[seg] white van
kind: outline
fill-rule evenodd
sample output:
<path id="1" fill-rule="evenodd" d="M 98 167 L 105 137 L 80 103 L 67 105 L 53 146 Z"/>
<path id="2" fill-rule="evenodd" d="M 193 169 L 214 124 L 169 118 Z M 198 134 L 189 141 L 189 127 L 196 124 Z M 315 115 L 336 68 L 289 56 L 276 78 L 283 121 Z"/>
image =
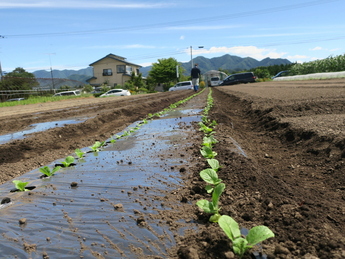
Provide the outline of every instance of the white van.
<path id="1" fill-rule="evenodd" d="M 210 81 L 210 85 L 211 87 L 214 86 L 218 86 L 220 82 L 220 78 L 218 77 L 211 77 Z"/>
<path id="2" fill-rule="evenodd" d="M 70 91 L 60 92 L 53 95 L 54 96 L 70 96 L 72 95 L 77 96 L 81 94 L 79 90 L 74 90 L 76 91 Z"/>
<path id="3" fill-rule="evenodd" d="M 182 81 L 184 82 L 180 82 L 173 86 L 174 87 L 169 88 L 169 91 L 184 90 L 193 90 L 193 88 L 192 81 Z"/>

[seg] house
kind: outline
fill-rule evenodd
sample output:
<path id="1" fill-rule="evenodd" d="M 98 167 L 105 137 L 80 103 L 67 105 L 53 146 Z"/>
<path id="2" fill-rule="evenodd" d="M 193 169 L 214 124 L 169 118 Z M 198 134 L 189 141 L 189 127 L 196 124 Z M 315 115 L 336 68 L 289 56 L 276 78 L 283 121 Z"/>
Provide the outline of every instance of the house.
<path id="1" fill-rule="evenodd" d="M 139 74 L 139 69 L 142 66 L 135 64 L 126 61 L 126 58 L 116 55 L 112 54 L 108 54 L 108 55 L 88 65 L 93 67 L 93 77 L 86 80 L 90 85 L 94 86 L 107 85 L 113 87 L 119 85 L 123 86 L 128 79 L 129 81 L 133 71 L 136 76 Z"/>

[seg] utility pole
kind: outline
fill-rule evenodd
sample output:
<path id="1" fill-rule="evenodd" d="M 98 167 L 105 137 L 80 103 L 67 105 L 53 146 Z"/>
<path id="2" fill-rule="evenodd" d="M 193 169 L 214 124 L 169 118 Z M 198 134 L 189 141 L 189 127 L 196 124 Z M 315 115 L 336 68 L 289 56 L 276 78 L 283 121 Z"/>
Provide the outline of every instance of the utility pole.
<path id="1" fill-rule="evenodd" d="M 0 81 L 1 81 L 3 77 L 3 73 L 1 65 L 1 61 L 0 64 Z M 2 35 L 0 35 L 0 38 L 6 38 Z"/>
<path id="2" fill-rule="evenodd" d="M 51 55 L 56 54 L 54 53 L 46 53 L 49 55 L 50 67 L 51 76 L 52 82 L 52 87 L 55 92 L 54 78 L 53 75 L 52 64 L 51 59 Z"/>
<path id="3" fill-rule="evenodd" d="M 193 65 L 192 49 L 192 46 L 190 46 L 191 60 L 191 68 L 195 67 Z M 204 46 L 198 46 L 198 48 L 204 48 Z"/>

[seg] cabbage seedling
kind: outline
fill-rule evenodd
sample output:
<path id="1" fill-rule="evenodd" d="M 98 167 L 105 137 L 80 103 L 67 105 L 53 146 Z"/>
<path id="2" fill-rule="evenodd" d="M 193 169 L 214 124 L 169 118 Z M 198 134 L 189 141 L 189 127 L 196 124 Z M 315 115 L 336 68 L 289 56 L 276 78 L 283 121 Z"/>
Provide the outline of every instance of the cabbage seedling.
<path id="1" fill-rule="evenodd" d="M 64 166 L 62 167 L 68 167 L 74 162 L 75 158 L 73 156 L 69 156 L 64 159 L 66 160 L 60 163 Z"/>
<path id="2" fill-rule="evenodd" d="M 200 151 L 203 157 L 211 159 L 212 159 L 218 154 L 214 151 L 212 151 L 212 149 L 210 147 L 204 146 Z"/>
<path id="3" fill-rule="evenodd" d="M 202 131 L 206 134 L 208 134 L 212 132 L 213 130 L 213 129 L 207 126 L 202 122 L 199 122 L 198 125 L 200 126 L 199 131 Z"/>
<path id="4" fill-rule="evenodd" d="M 93 145 L 88 148 L 91 148 L 93 152 L 99 152 L 99 150 L 105 143 L 105 141 L 102 142 L 96 141 Z"/>
<path id="5" fill-rule="evenodd" d="M 29 190 L 25 188 L 29 182 L 23 182 L 19 180 L 14 180 L 12 181 L 15 186 L 15 188 L 19 190 L 20 191 L 29 191 Z"/>
<path id="6" fill-rule="evenodd" d="M 203 142 L 202 144 L 203 146 L 207 146 L 211 148 L 212 148 L 213 145 L 219 142 L 212 136 L 206 136 L 203 138 Z"/>
<path id="7" fill-rule="evenodd" d="M 217 185 L 222 182 L 222 180 L 218 178 L 218 176 L 215 170 L 210 168 L 208 169 L 203 170 L 200 172 L 200 176 L 205 182 L 210 184 L 211 185 L 206 185 L 205 190 L 206 188 L 207 193 L 211 193 L 214 189 L 213 185 L 214 186 L 218 186 Z"/>
<path id="8" fill-rule="evenodd" d="M 54 170 L 49 170 L 51 169 L 47 166 L 45 166 L 41 168 L 40 167 L 39 171 L 48 177 L 52 176 L 56 172 L 60 169 L 61 169 L 61 166 L 57 166 L 52 169 Z"/>
<path id="9" fill-rule="evenodd" d="M 219 218 L 218 223 L 228 237 L 232 242 L 233 250 L 241 259 L 245 252 L 250 249 L 255 245 L 267 239 L 275 236 L 273 232 L 269 228 L 265 226 L 256 226 L 249 230 L 248 234 L 245 238 L 241 237 L 240 229 L 238 223 L 233 219 L 226 215 L 224 215 Z"/>
<path id="10" fill-rule="evenodd" d="M 84 152 L 79 149 L 77 149 L 75 150 L 75 154 L 76 154 L 78 158 L 82 158 L 84 154 Z"/>
<path id="11" fill-rule="evenodd" d="M 215 159 L 207 159 L 207 161 L 211 168 L 217 172 L 222 167 L 219 165 L 219 161 Z"/>
<path id="12" fill-rule="evenodd" d="M 219 184 L 215 186 L 212 195 L 212 200 L 211 202 L 207 200 L 203 199 L 204 200 L 200 200 L 195 204 L 205 212 L 215 214 L 210 217 L 209 221 L 213 222 L 217 222 L 218 220 L 221 216 L 218 211 L 222 208 L 219 207 L 219 202 L 220 196 L 224 190 L 225 188 L 225 184 L 223 183 L 219 183 Z"/>

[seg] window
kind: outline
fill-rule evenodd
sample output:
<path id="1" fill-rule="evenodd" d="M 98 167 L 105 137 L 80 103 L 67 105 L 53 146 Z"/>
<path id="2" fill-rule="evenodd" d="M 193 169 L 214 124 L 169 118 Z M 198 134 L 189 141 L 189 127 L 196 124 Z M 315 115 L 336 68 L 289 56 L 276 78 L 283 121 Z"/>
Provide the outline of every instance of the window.
<path id="1" fill-rule="evenodd" d="M 132 74 L 132 67 L 130 66 L 126 66 L 126 74 Z"/>
<path id="2" fill-rule="evenodd" d="M 112 76 L 112 69 L 103 69 L 103 76 Z"/>
<path id="3" fill-rule="evenodd" d="M 124 65 L 117 65 L 117 73 L 125 73 L 126 71 L 126 66 Z"/>

